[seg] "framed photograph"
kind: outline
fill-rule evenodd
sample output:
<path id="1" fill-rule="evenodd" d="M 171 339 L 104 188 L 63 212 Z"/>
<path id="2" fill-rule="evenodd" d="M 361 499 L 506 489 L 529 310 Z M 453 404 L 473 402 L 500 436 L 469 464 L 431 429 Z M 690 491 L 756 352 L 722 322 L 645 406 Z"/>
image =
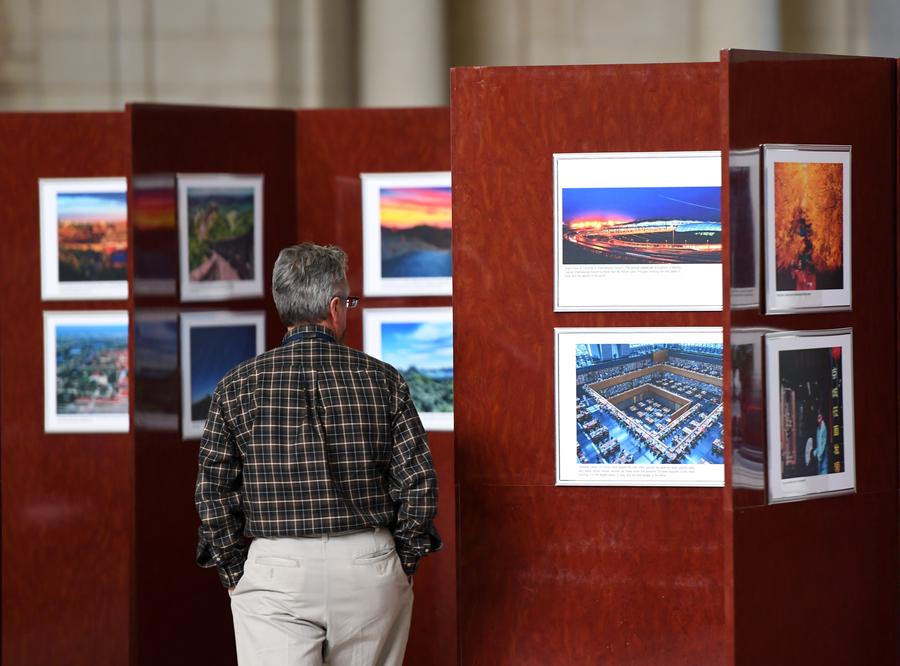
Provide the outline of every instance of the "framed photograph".
<path id="1" fill-rule="evenodd" d="M 766 310 L 768 314 L 851 308 L 851 146 L 781 145 L 765 144 L 763 148 L 765 230 Z"/>
<path id="2" fill-rule="evenodd" d="M 177 181 L 180 292 L 182 301 L 211 301 L 259 297 L 263 295 L 262 231 L 263 217 L 263 177 L 259 175 L 194 175 L 178 174 Z"/>
<path id="3" fill-rule="evenodd" d="M 196 439 L 202 435 L 213 392 L 219 381 L 232 369 L 240 363 L 262 353 L 265 349 L 265 316 L 263 312 L 232 312 L 221 311 L 183 313 L 180 317 L 180 334 L 182 385 L 182 439 Z"/>
<path id="4" fill-rule="evenodd" d="M 760 203 L 761 199 L 760 168 L 760 152 L 758 148 L 746 150 L 729 151 L 729 190 L 731 277 L 731 309 L 754 309 L 759 307 L 760 263 Z"/>
<path id="5" fill-rule="evenodd" d="M 453 344 L 452 307 L 436 308 L 367 308 L 363 314 L 364 338 L 364 351 L 369 354 L 392 365 L 403 375 L 409 387 L 411 396 L 426 430 L 435 431 L 449 431 L 453 429 Z"/>
<path id="6" fill-rule="evenodd" d="M 46 433 L 129 433 L 129 324 L 127 311 L 96 311 L 74 312 L 48 311 L 44 313 L 44 381 L 45 429 Z"/>
<path id="7" fill-rule="evenodd" d="M 723 331 L 718 327 L 695 328 L 556 328 L 556 485 L 647 486 L 723 486 L 725 445 L 723 417 Z"/>
<path id="8" fill-rule="evenodd" d="M 127 178 L 85 178 L 81 179 L 39 179 L 41 258 L 41 291 L 43 300 L 123 300 L 128 298 L 128 238 L 127 215 Z"/>
<path id="9" fill-rule="evenodd" d="M 554 191 L 555 311 L 722 310 L 721 165 L 720 152 L 554 154 Z"/>
<path id="10" fill-rule="evenodd" d="M 451 262 L 451 172 L 422 172 L 418 173 L 361 173 L 364 276 L 364 296 L 378 296 L 452 295 Z"/>
<path id="11" fill-rule="evenodd" d="M 848 329 L 824 331 L 783 332 L 768 334 L 766 338 L 766 370 L 768 498 L 770 502 L 782 502 L 855 491 L 855 471 L 852 332 Z"/>

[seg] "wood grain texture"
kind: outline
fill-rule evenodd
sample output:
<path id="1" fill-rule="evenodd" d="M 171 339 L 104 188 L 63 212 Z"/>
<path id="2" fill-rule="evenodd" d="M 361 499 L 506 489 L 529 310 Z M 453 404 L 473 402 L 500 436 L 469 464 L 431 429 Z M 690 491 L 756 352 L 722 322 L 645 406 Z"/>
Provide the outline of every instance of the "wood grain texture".
<path id="1" fill-rule="evenodd" d="M 455 365 L 457 394 L 456 470 L 459 487 L 459 607 L 461 663 L 470 664 L 517 663 L 724 664 L 728 657 L 724 553 L 731 533 L 725 514 L 722 489 L 555 488 L 554 326 L 723 326 L 723 313 L 553 313 L 553 153 L 575 152 L 719 150 L 720 143 L 718 64 L 477 68 L 455 69 L 452 76 Z"/>
<path id="2" fill-rule="evenodd" d="M 740 149 L 767 143 L 851 144 L 852 148 L 852 311 L 795 315 L 765 315 L 758 311 L 733 311 L 733 326 L 809 330 L 848 327 L 853 329 L 856 476 L 858 494 L 778 506 L 763 506 L 759 492 L 735 492 L 734 544 L 735 632 L 737 664 L 846 663 L 897 663 L 898 553 L 897 309 L 896 212 L 897 190 L 897 63 L 893 59 L 810 56 L 731 50 L 722 57 L 727 66 L 729 148 Z M 755 392 L 747 408 L 761 427 L 766 417 L 764 392 Z"/>
<path id="3" fill-rule="evenodd" d="M 722 544 L 709 538 L 709 532 L 722 529 L 721 497 L 704 489 L 616 489 L 610 497 L 599 497 L 596 489 L 527 485 L 461 485 L 459 498 L 461 533 L 460 563 L 460 663 L 469 665 L 514 664 L 541 666 L 549 664 L 647 664 L 688 665 L 720 663 L 725 638 L 721 610 L 723 557 Z M 480 539 L 466 538 L 477 533 Z"/>
<path id="4" fill-rule="evenodd" d="M 199 521 L 192 501 L 197 471 L 198 440 L 182 441 L 180 432 L 173 429 L 160 431 L 141 427 L 135 430 L 136 465 L 134 651 L 136 665 L 169 663 L 175 645 L 182 662 L 236 663 L 228 596 L 212 570 L 200 570 L 194 563 Z M 266 349 L 279 344 L 284 333 L 271 299 L 270 274 L 279 249 L 295 242 L 295 226 L 294 113 L 290 111 L 151 105 L 133 105 L 131 111 L 134 176 L 185 173 L 263 174 L 264 178 L 263 274 L 264 296 L 259 298 L 181 305 L 174 297 L 137 296 L 135 306 L 137 317 L 160 310 L 174 313 L 197 310 L 264 310 L 266 314 Z M 177 409 L 180 404 L 159 393 L 173 390 L 171 374 L 163 383 L 146 374 L 136 373 L 137 394 L 144 401 Z M 162 239 L 152 249 L 177 248 L 177 238 Z"/>
<path id="5" fill-rule="evenodd" d="M 298 237 L 300 241 L 337 244 L 349 254 L 348 278 L 352 294 L 362 295 L 363 255 L 360 173 L 446 171 L 450 169 L 450 116 L 448 108 L 420 108 L 416 109 L 359 109 L 298 111 L 296 138 Z M 456 665 L 456 524 L 453 432 L 430 432 L 429 441 L 439 480 L 439 504 L 436 524 L 444 540 L 444 550 L 425 559 L 416 575 L 413 620 L 406 656 L 406 664 Z M 365 307 L 403 307 L 450 306 L 451 297 L 363 298 L 359 310 L 350 313 L 345 344 L 363 349 L 362 312 Z"/>
<path id="6" fill-rule="evenodd" d="M 124 113 L 62 114 L 8 114 L 0 116 L 0 135 L 6 162 L 0 170 L 0 212 L 6 223 L 0 250 L 0 357 L 4 358 L 0 383 L 0 408 L 4 417 L 0 431 L 0 476 L 2 480 L 2 662 L 11 666 L 39 664 L 83 665 L 128 663 L 132 537 L 133 437 L 129 434 L 44 434 L 44 404 L 42 311 L 51 310 L 130 309 L 129 301 L 69 301 L 41 302 L 38 178 L 127 176 L 129 171 L 128 120 Z"/>

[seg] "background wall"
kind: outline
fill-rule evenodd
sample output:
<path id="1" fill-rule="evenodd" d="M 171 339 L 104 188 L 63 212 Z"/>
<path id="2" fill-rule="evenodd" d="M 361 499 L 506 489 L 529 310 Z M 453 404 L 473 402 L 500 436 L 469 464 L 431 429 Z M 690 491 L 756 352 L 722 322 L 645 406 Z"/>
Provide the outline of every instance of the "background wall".
<path id="1" fill-rule="evenodd" d="M 0 110 L 119 109 L 127 101 L 306 107 L 443 105 L 449 102 L 448 66 L 714 61 L 725 47 L 895 56 L 900 38 L 900 6 L 892 0 L 631 0 L 413 0 L 161 0 L 0 0 Z"/>

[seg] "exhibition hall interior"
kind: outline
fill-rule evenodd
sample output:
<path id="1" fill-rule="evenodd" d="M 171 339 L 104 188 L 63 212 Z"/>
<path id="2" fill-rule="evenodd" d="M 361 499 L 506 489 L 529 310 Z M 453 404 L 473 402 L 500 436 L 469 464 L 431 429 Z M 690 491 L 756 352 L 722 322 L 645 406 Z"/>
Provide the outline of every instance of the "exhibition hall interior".
<path id="1" fill-rule="evenodd" d="M 345 343 L 395 367 L 404 378 L 425 429 L 439 485 L 437 518 L 444 547 L 420 562 L 405 662 L 409 665 L 900 665 L 900 458 L 898 454 L 898 212 L 900 5 L 890 0 L 473 0 L 0 0 L 0 208 L 7 232 L 0 246 L 0 615 L 2 666 L 237 664 L 229 598 L 215 571 L 196 566 L 199 520 L 194 501 L 200 443 L 216 384 L 232 367 L 281 344 L 285 331 L 272 299 L 271 273 L 281 248 L 304 242 L 337 245 L 347 251 L 349 294 L 361 300 L 348 314 Z"/>

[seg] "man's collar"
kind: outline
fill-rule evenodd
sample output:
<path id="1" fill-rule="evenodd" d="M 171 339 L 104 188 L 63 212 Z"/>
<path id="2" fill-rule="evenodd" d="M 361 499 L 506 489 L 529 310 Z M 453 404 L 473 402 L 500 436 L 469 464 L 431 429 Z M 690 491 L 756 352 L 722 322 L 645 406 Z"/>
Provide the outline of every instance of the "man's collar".
<path id="1" fill-rule="evenodd" d="M 326 326 L 318 324 L 305 324 L 293 327 L 283 338 L 282 345 L 289 344 L 304 339 L 309 339 L 314 338 L 325 339 L 332 342 L 336 342 L 336 337 L 334 331 L 330 328 Z"/>

